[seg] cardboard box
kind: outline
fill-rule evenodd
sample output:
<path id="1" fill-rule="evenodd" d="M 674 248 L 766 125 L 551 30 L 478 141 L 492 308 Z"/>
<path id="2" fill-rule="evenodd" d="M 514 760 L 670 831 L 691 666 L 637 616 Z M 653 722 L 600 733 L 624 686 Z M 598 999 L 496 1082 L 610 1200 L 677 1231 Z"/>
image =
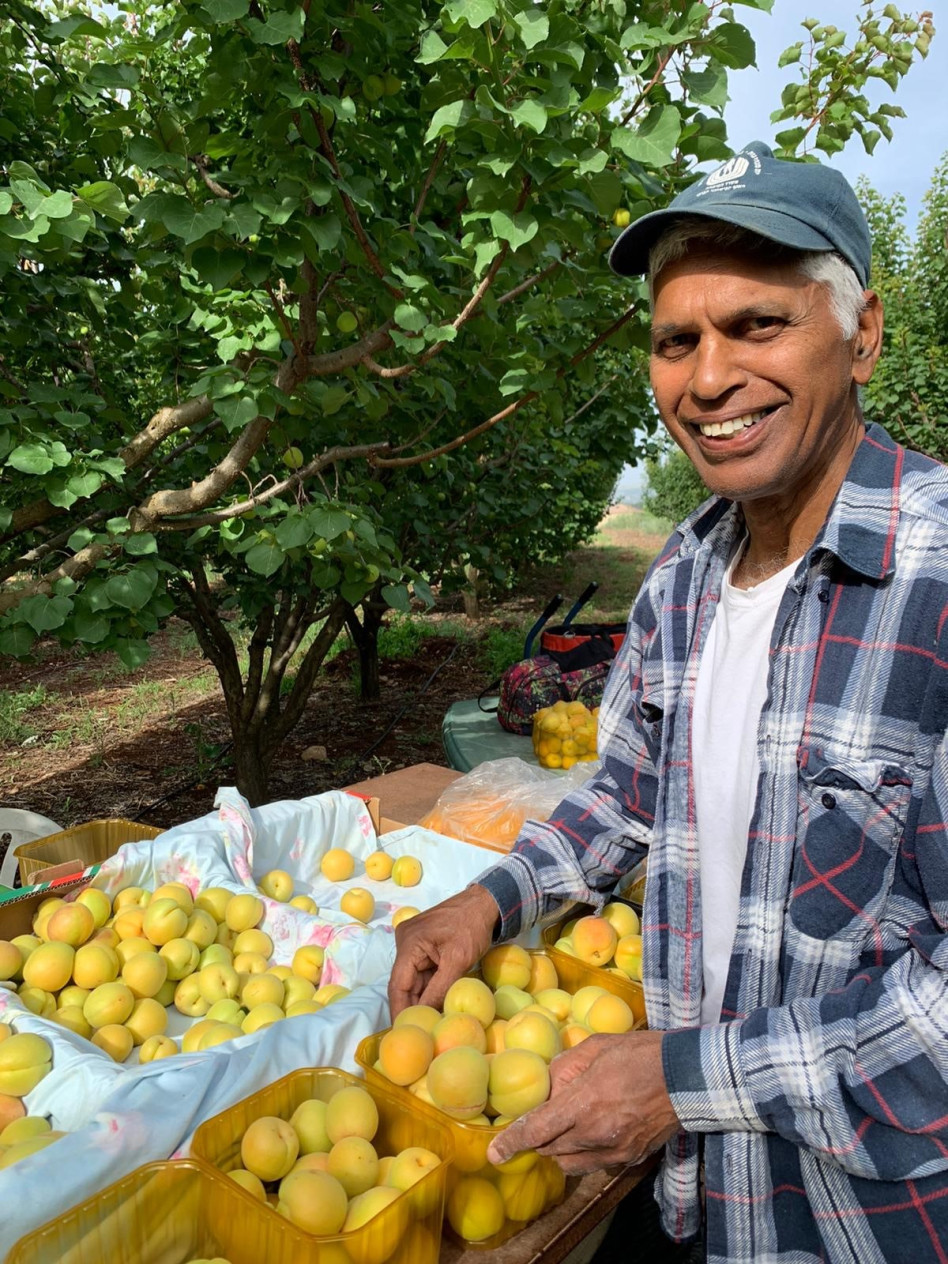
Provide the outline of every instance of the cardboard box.
<path id="1" fill-rule="evenodd" d="M 97 864 L 87 869 L 83 869 L 80 861 L 76 860 L 51 867 L 43 871 L 43 880 L 36 885 L 11 892 L 9 896 L 0 897 L 0 939 L 8 940 L 18 935 L 31 933 L 34 916 L 39 905 L 52 896 L 63 897 L 88 885 L 101 866 Z"/>

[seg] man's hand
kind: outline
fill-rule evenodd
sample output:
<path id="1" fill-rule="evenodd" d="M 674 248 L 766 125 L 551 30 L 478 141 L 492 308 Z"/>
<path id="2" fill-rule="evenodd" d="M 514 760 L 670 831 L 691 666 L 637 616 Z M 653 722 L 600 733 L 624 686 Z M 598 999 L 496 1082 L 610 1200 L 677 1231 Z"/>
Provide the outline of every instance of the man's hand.
<path id="1" fill-rule="evenodd" d="M 494 897 L 483 887 L 474 885 L 429 910 L 402 923 L 396 929 L 396 958 L 389 985 L 389 1001 L 393 1020 L 407 1005 L 424 1004 L 440 1008 L 448 988 L 480 959 L 491 945 L 494 929 L 500 915 Z"/>
<path id="2" fill-rule="evenodd" d="M 487 1154 L 492 1163 L 502 1162 L 521 1150 L 534 1149 L 557 1160 L 566 1175 L 580 1175 L 613 1165 L 639 1162 L 659 1148 L 681 1128 L 666 1089 L 661 1060 L 662 1032 L 642 1032 L 619 1035 L 596 1035 L 556 1057 L 551 1064 L 551 1099 L 508 1126 L 492 1143 Z"/>

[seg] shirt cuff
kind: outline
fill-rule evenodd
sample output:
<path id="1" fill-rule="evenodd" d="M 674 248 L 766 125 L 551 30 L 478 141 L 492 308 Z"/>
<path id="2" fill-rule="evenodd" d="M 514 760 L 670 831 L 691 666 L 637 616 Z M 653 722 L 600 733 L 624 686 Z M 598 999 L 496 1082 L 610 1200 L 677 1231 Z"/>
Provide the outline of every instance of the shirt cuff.
<path id="1" fill-rule="evenodd" d="M 504 942 L 517 936 L 522 929 L 532 926 L 538 919 L 541 909 L 541 895 L 536 883 L 534 870 L 524 857 L 512 852 L 496 865 L 478 877 L 472 885 L 482 886 L 494 897 L 500 911 L 500 921 L 494 933 L 494 942 Z"/>
<path id="2" fill-rule="evenodd" d="M 740 1020 L 727 1023 L 665 1032 L 662 1043 L 662 1059 L 667 1091 L 683 1128 L 690 1132 L 746 1131 L 768 1131 L 768 1127 L 760 1117 L 746 1081 L 741 1060 L 741 1024 Z"/>

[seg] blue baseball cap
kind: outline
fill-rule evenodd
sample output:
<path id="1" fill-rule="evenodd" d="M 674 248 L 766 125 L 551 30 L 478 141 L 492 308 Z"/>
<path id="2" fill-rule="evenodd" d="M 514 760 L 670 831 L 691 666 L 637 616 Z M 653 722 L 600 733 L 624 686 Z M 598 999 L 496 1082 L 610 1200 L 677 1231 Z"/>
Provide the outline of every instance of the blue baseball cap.
<path id="1" fill-rule="evenodd" d="M 802 163 L 776 159 L 767 144 L 754 141 L 715 170 L 690 185 L 664 209 L 647 214 L 626 228 L 614 243 L 609 258 L 611 269 L 622 276 L 647 273 L 649 251 L 667 227 L 682 216 L 696 216 L 737 225 L 782 245 L 805 251 L 836 251 L 849 262 L 863 288 L 868 288 L 871 257 L 871 239 L 867 221 L 852 187 L 837 170 L 815 163 Z"/>

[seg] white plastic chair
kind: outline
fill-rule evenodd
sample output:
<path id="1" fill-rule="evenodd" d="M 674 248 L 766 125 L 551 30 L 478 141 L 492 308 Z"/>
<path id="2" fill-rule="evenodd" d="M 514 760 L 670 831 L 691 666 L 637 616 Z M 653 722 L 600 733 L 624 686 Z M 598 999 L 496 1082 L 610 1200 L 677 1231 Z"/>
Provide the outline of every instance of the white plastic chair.
<path id="1" fill-rule="evenodd" d="M 0 869 L 0 885 L 13 888 L 18 868 L 18 860 L 14 853 L 16 848 L 22 844 L 62 831 L 63 827 L 45 816 L 25 809 L 0 809 L 0 840 L 10 834 L 10 841 Z"/>

